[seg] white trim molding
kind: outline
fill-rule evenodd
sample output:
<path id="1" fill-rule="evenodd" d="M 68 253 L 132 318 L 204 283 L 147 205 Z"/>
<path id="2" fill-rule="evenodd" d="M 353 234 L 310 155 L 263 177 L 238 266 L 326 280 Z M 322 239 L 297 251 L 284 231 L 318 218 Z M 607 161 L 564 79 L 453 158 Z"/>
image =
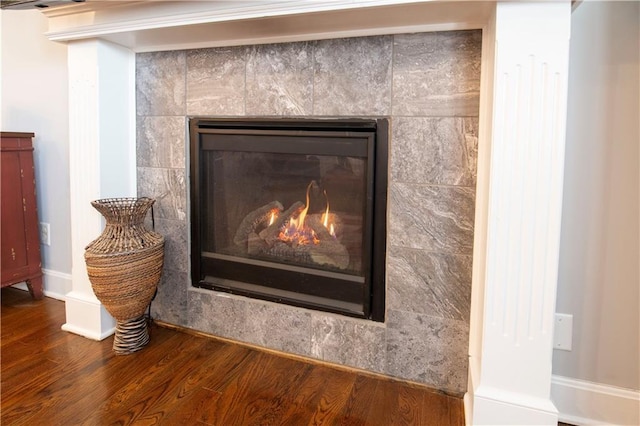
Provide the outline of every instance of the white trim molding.
<path id="1" fill-rule="evenodd" d="M 465 397 L 467 421 L 473 424 L 537 424 L 553 425 L 557 423 L 557 411 L 550 399 L 550 382 L 561 221 L 571 7 L 569 2 L 497 3 L 495 13 L 495 36 L 493 50 L 493 90 L 491 94 L 491 132 L 489 140 L 480 140 L 479 145 L 488 144 L 490 169 L 487 183 L 483 164 L 479 164 L 477 195 L 477 210 L 487 209 L 476 213 L 476 228 L 482 230 L 475 234 L 470 347 L 470 393 Z M 488 118 L 481 125 L 488 125 Z"/>
<path id="2" fill-rule="evenodd" d="M 73 290 L 66 295 L 65 300 L 66 323 L 62 325 L 61 329 L 93 340 L 102 340 L 112 335 L 115 331 L 115 321 L 97 299 L 93 293 L 90 294 L 80 289 L 78 290 Z"/>
<path id="3" fill-rule="evenodd" d="M 43 269 L 44 287 L 44 295 L 51 298 L 64 301 L 67 293 L 72 290 L 72 278 L 71 274 L 61 272 L 47 269 Z"/>
<path id="4" fill-rule="evenodd" d="M 93 38 L 99 38 L 140 52 L 303 41 L 334 38 L 431 31 L 440 31 L 482 28 L 490 14 L 491 2 L 445 2 L 426 0 L 333 0 L 296 1 L 267 0 L 263 1 L 219 2 L 122 2 L 117 6 L 104 2 L 88 2 L 80 6 L 75 5 L 55 8 L 44 12 L 49 18 L 48 39 L 55 41 L 69 41 Z"/>
<path id="5" fill-rule="evenodd" d="M 103 223 L 100 214 L 91 207 L 90 202 L 98 198 L 136 196 L 135 119 L 134 83 L 135 79 L 135 54 L 129 50 L 101 39 L 76 41 L 69 44 L 68 51 L 69 80 L 70 172 L 71 189 L 70 194 L 72 258 L 72 290 L 66 297 L 66 323 L 62 329 L 94 339 L 102 339 L 113 333 L 115 323 L 94 295 L 87 273 L 84 258 L 84 247 L 102 233 Z"/>
<path id="6" fill-rule="evenodd" d="M 59 272 L 60 271 L 51 270 L 43 268 L 42 270 L 43 276 L 43 292 L 44 296 L 59 300 L 64 301 L 68 292 L 71 291 L 72 285 L 72 278 L 71 274 Z M 15 287 L 25 291 L 29 291 L 25 282 L 14 285 Z"/>
<path id="7" fill-rule="evenodd" d="M 559 420 L 571 424 L 589 426 L 604 425 L 623 425 L 636 426 L 640 424 L 640 391 L 627 389 L 566 377 L 554 375 L 551 380 L 551 393 L 552 399 L 559 412 Z"/>

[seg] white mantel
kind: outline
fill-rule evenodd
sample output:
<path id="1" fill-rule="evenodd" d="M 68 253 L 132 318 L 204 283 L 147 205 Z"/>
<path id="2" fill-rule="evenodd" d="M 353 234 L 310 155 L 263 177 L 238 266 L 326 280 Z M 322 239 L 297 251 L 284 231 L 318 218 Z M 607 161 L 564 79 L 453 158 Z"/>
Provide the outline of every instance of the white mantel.
<path id="1" fill-rule="evenodd" d="M 371 0 L 157 2 L 146 1 L 94 2 L 90 0 L 83 4 L 55 8 L 46 12 L 50 23 L 49 39 L 68 43 L 69 53 L 72 244 L 73 289 L 66 299 L 67 322 L 62 328 L 98 340 L 112 333 L 113 322 L 91 291 L 83 261 L 84 246 L 102 231 L 100 216 L 90 208 L 89 200 L 118 195 L 135 195 L 135 52 L 323 39 L 327 38 L 462 29 L 483 29 L 481 101 L 471 318 L 469 385 L 465 403 L 468 424 L 557 424 L 557 412 L 550 399 L 552 341 L 560 231 L 564 159 L 566 102 L 571 2 L 486 2 Z"/>
<path id="2" fill-rule="evenodd" d="M 255 44 L 386 34 L 483 28 L 492 14 L 493 2 L 475 1 L 462 1 L 450 2 L 415 0 L 337 0 L 277 1 L 271 0 L 251 1 L 147 1 L 101 2 L 93 3 L 89 0 L 85 5 L 60 7 L 47 12 L 50 22 L 49 38 L 58 42 L 98 37 L 138 52 Z"/>

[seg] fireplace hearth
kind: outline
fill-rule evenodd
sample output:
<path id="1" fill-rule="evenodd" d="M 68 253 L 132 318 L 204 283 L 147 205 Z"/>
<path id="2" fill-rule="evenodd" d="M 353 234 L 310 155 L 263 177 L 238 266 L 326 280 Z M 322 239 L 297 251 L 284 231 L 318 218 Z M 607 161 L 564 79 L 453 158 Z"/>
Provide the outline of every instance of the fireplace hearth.
<path id="1" fill-rule="evenodd" d="M 386 119 L 227 119 L 195 118 L 190 122 L 191 156 L 192 285 L 199 287 L 378 321 L 384 320 L 388 123 Z"/>

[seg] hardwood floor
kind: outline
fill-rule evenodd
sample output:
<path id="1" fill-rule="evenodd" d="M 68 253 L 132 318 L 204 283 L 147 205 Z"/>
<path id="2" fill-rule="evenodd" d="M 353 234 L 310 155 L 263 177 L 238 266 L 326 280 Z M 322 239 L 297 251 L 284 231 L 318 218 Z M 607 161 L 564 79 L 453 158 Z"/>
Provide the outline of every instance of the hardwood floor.
<path id="1" fill-rule="evenodd" d="M 145 349 L 132 355 L 115 356 L 111 349 L 113 337 L 98 343 L 60 330 L 65 318 L 64 303 L 51 299 L 32 301 L 28 293 L 12 288 L 4 288 L 1 294 L 1 368 L 0 372 L 1 424 L 8 425 L 204 425 L 464 425 L 463 406 L 460 399 L 408 384 L 261 351 L 235 344 L 154 325 L 151 330 L 151 341 Z"/>

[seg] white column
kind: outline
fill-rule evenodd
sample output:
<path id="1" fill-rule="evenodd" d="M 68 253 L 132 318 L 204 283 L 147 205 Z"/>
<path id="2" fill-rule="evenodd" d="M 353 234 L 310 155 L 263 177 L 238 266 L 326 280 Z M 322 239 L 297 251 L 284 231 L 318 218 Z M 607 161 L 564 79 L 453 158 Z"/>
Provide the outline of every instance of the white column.
<path id="1" fill-rule="evenodd" d="M 483 81 L 485 92 L 481 113 L 492 122 L 491 130 L 485 129 L 480 142 L 488 145 L 479 161 L 477 224 L 474 259 L 469 392 L 464 399 L 469 424 L 520 424 L 557 425 L 557 411 L 550 399 L 552 344 L 559 249 L 564 159 L 567 81 L 571 6 L 568 2 L 496 3 L 495 18 L 487 28 L 484 50 L 493 63 L 484 65 L 483 72 L 490 71 L 490 80 Z M 485 43 L 493 38 L 492 46 Z"/>
<path id="2" fill-rule="evenodd" d="M 115 322 L 94 295 L 87 273 L 84 258 L 84 250 L 87 244 L 100 235 L 104 223 L 100 214 L 91 207 L 90 201 L 101 198 L 136 196 L 135 151 L 135 57 L 132 51 L 102 40 L 83 40 L 68 44 L 69 85 L 70 191 L 72 254 L 72 291 L 66 295 L 66 322 L 61 329 L 100 341 L 114 332 Z"/>

